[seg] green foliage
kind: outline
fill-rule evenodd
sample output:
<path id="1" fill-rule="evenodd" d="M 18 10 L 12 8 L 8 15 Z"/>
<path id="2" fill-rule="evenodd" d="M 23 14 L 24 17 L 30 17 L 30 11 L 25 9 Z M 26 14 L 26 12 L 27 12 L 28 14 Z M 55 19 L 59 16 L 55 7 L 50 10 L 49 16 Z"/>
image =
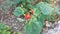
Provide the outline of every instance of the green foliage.
<path id="1" fill-rule="evenodd" d="M 17 4 L 23 1 L 24 0 L 13 0 L 14 4 Z"/>
<path id="2" fill-rule="evenodd" d="M 26 34 L 40 34 L 41 31 L 43 27 L 44 21 L 45 19 L 52 20 L 56 19 L 54 18 L 49 14 L 52 14 L 52 10 L 53 12 L 54 8 L 52 8 L 52 5 L 44 2 L 41 2 L 36 5 L 34 6 L 31 7 L 33 8 L 29 7 L 34 10 L 34 14 L 33 14 L 31 19 L 25 26 L 25 30 Z M 30 5 L 30 4 L 29 3 L 29 5 Z M 51 18 L 52 18 L 53 19 L 51 19 Z"/>
<path id="3" fill-rule="evenodd" d="M 1 5 L 1 8 L 5 11 L 3 12 L 7 12 L 9 8 L 8 7 L 8 6 Z"/>
<path id="4" fill-rule="evenodd" d="M 10 34 L 10 32 L 6 31 L 12 29 L 8 26 L 2 23 L 0 23 L 0 34 Z"/>
<path id="5" fill-rule="evenodd" d="M 60 14 L 60 7 L 56 6 L 58 7 L 55 8 L 56 14 Z"/>
<path id="6" fill-rule="evenodd" d="M 34 10 L 34 14 L 33 14 L 31 19 L 30 20 L 25 26 L 25 30 L 26 34 L 40 34 L 41 31 L 43 27 L 44 21 L 44 19 L 49 19 L 49 20 L 56 19 L 51 16 L 50 15 L 54 9 L 53 7 L 52 9 L 52 5 L 44 2 L 41 2 L 36 5 L 35 6 L 31 4 L 32 2 L 33 4 L 34 0 L 13 0 L 12 4 L 14 8 L 15 5 L 16 8 L 15 9 L 13 13 L 14 15 L 18 17 L 22 15 L 27 13 L 29 10 L 27 9 L 33 9 Z M 16 6 L 18 3 L 19 3 L 22 2 L 23 7 L 16 7 Z M 8 2 L 9 1 L 11 0 L 7 0 L 7 4 L 7 5 L 11 5 L 11 2 Z M 25 21 L 23 19 L 17 18 L 19 21 Z M 10 32 L 6 33 L 6 32 L 7 31 L 3 31 L 3 33 L 4 34 L 4 33 L 8 34 L 10 34 Z M 51 0 L 46 0 L 46 2 L 49 2 Z M 23 34 L 20 32 L 18 32 L 18 34 Z M 3 29 L 7 29 L 5 26 Z M 3 28 L 1 27 L 0 27 L 1 29 Z M 6 6 L 6 8 L 7 8 L 7 7 Z M 52 18 L 53 19 L 51 19 L 51 18 Z"/>
<path id="7" fill-rule="evenodd" d="M 12 5 L 15 9 L 16 7 L 16 5 L 21 3 L 23 0 L 12 0 Z"/>
<path id="8" fill-rule="evenodd" d="M 5 12 L 9 10 L 12 5 L 14 8 L 15 8 L 17 4 L 18 3 L 22 1 L 20 0 L 16 0 L 10 1 L 12 0 L 6 0 L 6 2 L 0 6 L 4 11 Z"/>
<path id="9" fill-rule="evenodd" d="M 8 26 L 6 24 L 0 23 L 0 34 L 11 34 L 13 30 Z M 18 33 L 17 31 L 17 34 L 21 34 L 23 33 L 19 31 Z M 16 32 L 13 32 L 13 34 L 16 34 Z"/>
<path id="10" fill-rule="evenodd" d="M 18 34 L 22 34 L 21 30 L 19 33 L 18 31 Z"/>
<path id="11" fill-rule="evenodd" d="M 56 18 L 58 17 L 54 16 L 50 16 L 49 19 L 49 21 L 56 21 Z"/>
<path id="12" fill-rule="evenodd" d="M 45 2 L 50 3 L 52 1 L 50 0 L 45 0 Z M 55 1 L 57 0 L 52 0 Z"/>
<path id="13" fill-rule="evenodd" d="M 11 6 L 12 4 L 10 0 L 6 0 L 6 4 L 7 6 Z"/>
<path id="14" fill-rule="evenodd" d="M 0 29 L 5 30 L 9 30 L 11 28 L 6 25 L 1 23 L 0 23 Z"/>
<path id="15" fill-rule="evenodd" d="M 13 3 L 9 0 L 5 0 L 5 2 L 0 6 L 2 9 L 3 10 L 5 11 L 3 12 L 7 12 L 9 10 Z"/>
<path id="16" fill-rule="evenodd" d="M 32 3 L 36 0 L 14 0 L 11 2 L 10 0 L 6 0 L 6 4 L 7 6 L 5 6 L 3 4 L 2 9 L 7 10 L 8 10 L 8 9 L 7 5 L 8 6 L 12 6 L 16 8 L 15 9 L 13 13 L 14 15 L 18 17 L 24 14 L 28 13 L 29 10 L 27 9 L 33 9 L 34 10 L 34 14 L 33 14 L 31 19 L 30 20 L 25 26 L 25 30 L 26 34 L 40 34 L 41 31 L 43 27 L 44 21 L 44 19 L 53 20 L 56 19 L 51 16 L 50 15 L 54 9 L 53 7 L 52 9 L 52 5 L 47 3 L 45 3 L 51 1 L 49 0 L 45 0 L 47 1 L 45 2 L 41 2 L 36 5 L 32 5 Z M 1 34 L 10 34 L 12 32 L 8 31 L 6 31 L 10 29 L 11 28 L 6 25 L 0 23 L 0 30 Z M 20 3 L 22 2 L 23 7 L 16 7 L 17 4 Z M 21 21 L 25 21 L 23 19 L 17 18 L 17 20 Z M 18 34 L 22 34 L 22 32 L 18 32 Z M 56 10 L 57 12 L 60 8 Z M 53 19 L 51 19 L 51 18 L 52 18 Z"/>
<path id="17" fill-rule="evenodd" d="M 12 0 L 11 5 L 12 3 L 12 7 L 16 8 L 17 4 L 22 4 L 20 3 L 24 0 Z"/>
<path id="18" fill-rule="evenodd" d="M 42 29 L 44 20 L 43 22 L 43 20 L 39 18 L 41 20 L 37 21 L 39 20 L 34 16 L 32 16 L 32 19 L 26 24 L 25 28 L 26 34 L 40 34 L 40 33 Z"/>
<path id="19" fill-rule="evenodd" d="M 50 0 L 46 0 L 47 3 L 50 3 Z"/>
<path id="20" fill-rule="evenodd" d="M 28 11 L 29 10 L 23 7 L 22 9 L 24 10 L 24 14 L 26 14 Z"/>
<path id="21" fill-rule="evenodd" d="M 20 15 L 24 14 L 24 10 L 20 7 L 16 7 L 16 8 L 13 13 L 14 15 L 19 17 Z"/>
<path id="22" fill-rule="evenodd" d="M 29 3 L 34 2 L 34 0 L 27 0 L 25 1 Z"/>
<path id="23" fill-rule="evenodd" d="M 52 9 L 52 5 L 44 2 L 41 2 L 37 4 L 37 7 L 41 9 L 42 13 L 45 15 L 50 15 L 54 9 L 53 7 Z"/>
<path id="24" fill-rule="evenodd" d="M 28 9 L 28 8 L 30 9 L 34 8 L 33 7 L 32 3 L 36 0 L 23 0 L 22 3 L 24 7 Z"/>
<path id="25" fill-rule="evenodd" d="M 41 10 L 38 8 L 33 8 L 34 10 L 34 14 L 35 16 L 39 16 L 41 14 Z"/>
<path id="26" fill-rule="evenodd" d="M 12 4 L 10 0 L 6 0 L 6 2 L 5 2 L 1 5 L 0 6 L 4 12 L 7 12 L 10 8 L 11 5 L 12 7 Z"/>
<path id="27" fill-rule="evenodd" d="M 5 30 L 0 32 L 2 33 L 0 34 L 10 34 L 10 32 Z"/>
<path id="28" fill-rule="evenodd" d="M 27 7 L 27 8 L 32 9 L 33 7 L 33 5 L 32 4 L 28 4 Z"/>

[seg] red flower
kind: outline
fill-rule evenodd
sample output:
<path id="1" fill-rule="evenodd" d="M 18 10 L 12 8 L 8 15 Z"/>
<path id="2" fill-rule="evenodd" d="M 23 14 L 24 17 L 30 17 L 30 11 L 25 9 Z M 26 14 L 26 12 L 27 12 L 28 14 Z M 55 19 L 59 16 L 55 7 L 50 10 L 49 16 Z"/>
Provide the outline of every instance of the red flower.
<path id="1" fill-rule="evenodd" d="M 29 13 L 25 15 L 26 20 L 28 20 L 32 17 L 31 16 Z"/>

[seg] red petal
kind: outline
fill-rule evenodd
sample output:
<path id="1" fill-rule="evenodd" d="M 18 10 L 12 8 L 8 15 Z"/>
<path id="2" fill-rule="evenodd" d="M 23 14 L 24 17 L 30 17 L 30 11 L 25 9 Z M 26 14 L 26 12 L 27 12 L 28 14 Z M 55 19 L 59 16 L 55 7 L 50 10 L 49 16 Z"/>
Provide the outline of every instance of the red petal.
<path id="1" fill-rule="evenodd" d="M 26 14 L 25 16 L 26 20 L 30 19 L 31 17 L 31 15 L 30 14 Z"/>

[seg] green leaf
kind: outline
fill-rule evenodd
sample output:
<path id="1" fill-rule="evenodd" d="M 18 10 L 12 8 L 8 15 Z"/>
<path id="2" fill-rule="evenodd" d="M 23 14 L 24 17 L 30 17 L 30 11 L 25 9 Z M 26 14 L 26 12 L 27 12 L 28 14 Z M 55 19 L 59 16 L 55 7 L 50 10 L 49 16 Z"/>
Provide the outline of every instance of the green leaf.
<path id="1" fill-rule="evenodd" d="M 18 31 L 18 34 L 22 34 L 21 30 L 19 33 Z"/>
<path id="2" fill-rule="evenodd" d="M 50 0 L 46 0 L 47 3 L 50 3 Z"/>
<path id="3" fill-rule="evenodd" d="M 14 4 L 20 3 L 22 0 L 13 0 Z"/>
<path id="4" fill-rule="evenodd" d="M 37 18 L 34 18 L 34 15 L 31 20 L 30 20 L 28 24 L 25 25 L 25 28 L 26 34 L 40 34 L 41 30 L 42 30 L 43 24 L 42 22 L 39 21 L 41 20 L 37 21 Z"/>
<path id="5" fill-rule="evenodd" d="M 41 14 L 41 10 L 37 8 L 34 8 L 34 14 L 35 16 L 39 16 Z"/>
<path id="6" fill-rule="evenodd" d="M 9 30 L 8 32 L 7 30 L 6 34 L 10 34 Z"/>
<path id="7" fill-rule="evenodd" d="M 32 4 L 28 4 L 27 7 L 27 8 L 32 9 L 33 7 L 33 5 Z"/>
<path id="8" fill-rule="evenodd" d="M 36 5 L 36 6 L 41 9 L 42 13 L 45 15 L 50 15 L 54 9 L 53 7 L 52 9 L 52 5 L 44 2 L 41 2 Z"/>
<path id="9" fill-rule="evenodd" d="M 2 30 L 2 32 L 1 30 L 2 34 L 6 34 L 6 30 Z"/>
<path id="10" fill-rule="evenodd" d="M 13 5 L 12 4 L 10 0 L 6 0 L 6 5 L 11 6 L 9 5 Z"/>
<path id="11" fill-rule="evenodd" d="M 34 0 L 27 0 L 25 1 L 29 3 L 34 2 Z"/>
<path id="12" fill-rule="evenodd" d="M 22 8 L 20 7 L 16 7 L 16 8 L 13 13 L 14 15 L 19 17 L 19 16 L 24 14 L 24 12 Z"/>
<path id="13" fill-rule="evenodd" d="M 0 34 L 11 34 L 12 30 L 13 32 L 13 34 L 17 33 L 15 32 L 8 26 L 2 23 L 0 23 Z M 17 32 L 18 34 L 22 34 L 22 32 Z"/>
<path id="14" fill-rule="evenodd" d="M 1 33 L 4 34 L 10 34 L 10 32 L 6 30 L 2 30 Z"/>
<path id="15" fill-rule="evenodd" d="M 37 17 L 37 19 L 40 25 L 40 31 L 41 33 L 44 23 L 45 16 L 41 14 Z"/>
<path id="16" fill-rule="evenodd" d="M 29 10 L 25 8 L 21 8 L 24 10 L 24 13 L 25 15 L 28 11 Z"/>
<path id="17" fill-rule="evenodd" d="M 7 12 L 9 8 L 8 6 L 2 5 L 0 6 L 4 12 Z"/>
<path id="18" fill-rule="evenodd" d="M 10 27 L 4 24 L 0 23 L 0 29 L 5 30 L 11 29 L 10 28 Z"/>

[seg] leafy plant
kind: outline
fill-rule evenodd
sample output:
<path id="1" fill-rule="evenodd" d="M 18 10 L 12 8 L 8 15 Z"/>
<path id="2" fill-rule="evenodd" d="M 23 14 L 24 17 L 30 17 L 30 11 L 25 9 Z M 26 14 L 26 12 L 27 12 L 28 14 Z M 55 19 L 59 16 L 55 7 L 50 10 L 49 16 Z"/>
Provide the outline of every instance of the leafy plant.
<path id="1" fill-rule="evenodd" d="M 0 33 L 3 34 L 10 34 L 10 32 L 6 31 L 12 29 L 8 26 L 2 23 L 0 23 Z"/>
<path id="2" fill-rule="evenodd" d="M 8 26 L 6 24 L 0 23 L 0 34 L 12 34 L 10 33 L 16 34 L 16 32 L 15 32 Z M 23 34 L 21 32 L 17 32 L 17 34 Z"/>
<path id="3" fill-rule="evenodd" d="M 32 19 L 28 22 L 28 24 L 27 23 L 25 27 L 26 34 L 40 34 L 41 31 L 43 26 L 43 22 L 44 22 L 42 19 L 38 21 L 38 19 L 35 16 L 32 16 Z M 42 21 L 41 21 L 42 20 Z M 42 22 L 43 21 L 43 22 Z"/>
<path id="4" fill-rule="evenodd" d="M 20 7 L 18 7 L 14 10 L 13 14 L 14 12 L 14 15 L 19 17 L 20 15 L 24 14 L 24 10 Z"/>
<path id="5" fill-rule="evenodd" d="M 41 2 L 37 4 L 37 7 L 41 9 L 42 13 L 45 15 L 50 15 L 54 9 L 53 7 L 52 9 L 52 5 L 44 2 Z"/>
<path id="6" fill-rule="evenodd" d="M 50 3 L 50 0 L 46 0 L 47 3 Z"/>
<path id="7" fill-rule="evenodd" d="M 19 16 L 24 15 L 25 20 L 27 21 L 26 25 L 24 27 L 26 34 L 40 34 L 41 31 L 43 27 L 44 21 L 46 19 L 51 20 L 52 16 L 51 15 L 54 9 L 51 4 L 49 4 L 45 2 L 39 2 L 38 4 L 34 5 L 33 5 L 30 3 L 35 1 L 27 0 L 23 0 L 21 4 L 24 6 L 22 8 L 21 6 L 17 8 L 14 10 L 14 14 L 15 16 Z M 34 11 L 33 15 L 31 12 L 33 12 L 30 10 L 34 10 Z M 26 16 L 26 14 L 29 14 L 29 16 Z M 29 20 L 28 20 L 25 18 L 29 18 Z M 54 19 L 55 19 L 55 18 L 54 17 Z"/>
<path id="8" fill-rule="evenodd" d="M 13 0 L 11 4 L 11 2 L 8 2 L 11 0 L 7 0 L 6 4 L 7 2 L 7 5 L 12 5 L 15 9 L 13 13 L 15 16 L 20 17 L 22 14 L 23 16 L 27 23 L 26 23 L 24 27 L 26 34 L 40 34 L 41 31 L 43 27 L 44 21 L 46 19 L 51 20 L 51 18 L 56 19 L 52 17 L 54 16 L 51 16 L 52 13 L 54 9 L 51 4 L 44 2 L 40 2 L 37 4 L 33 5 L 34 0 Z M 7 27 L 4 25 L 2 25 L 0 24 L 1 25 L 0 28 L 0 29 L 4 29 L 0 32 L 5 32 L 2 34 L 6 33 L 7 34 L 7 33 L 5 30 L 10 28 L 8 27 Z M 23 22 L 23 19 L 17 18 L 20 22 L 21 19 Z M 32 11 L 30 10 L 35 10 L 33 11 L 34 13 L 33 14 L 31 13 Z M 20 5 L 16 7 L 17 4 L 18 4 Z M 48 2 L 51 0 L 46 0 Z M 3 9 L 4 9 L 8 7 L 4 7 Z M 18 34 L 23 34 L 19 32 Z M 22 5 L 24 7 L 19 6 Z M 10 34 L 10 33 L 9 31 L 8 34 Z M 26 15 L 27 14 L 29 15 Z M 30 20 L 27 20 L 28 19 Z"/>
<path id="9" fill-rule="evenodd" d="M 7 30 L 11 28 L 6 25 L 1 23 L 0 24 L 0 29 L 4 30 L 2 29 L 6 30 L 5 29 Z"/>

